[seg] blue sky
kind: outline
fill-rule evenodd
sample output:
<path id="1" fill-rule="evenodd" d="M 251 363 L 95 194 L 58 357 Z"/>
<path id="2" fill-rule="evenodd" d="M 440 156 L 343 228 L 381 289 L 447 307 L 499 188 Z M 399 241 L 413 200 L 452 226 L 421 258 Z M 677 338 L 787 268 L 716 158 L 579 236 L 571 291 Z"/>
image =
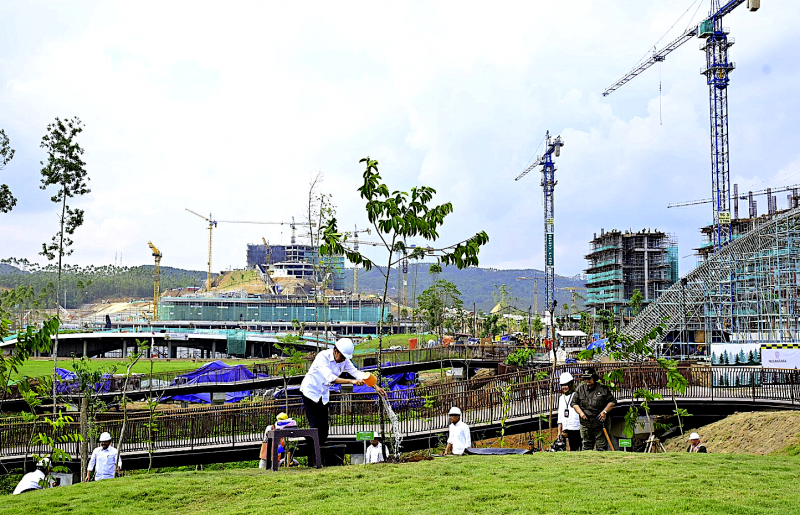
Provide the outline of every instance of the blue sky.
<path id="1" fill-rule="evenodd" d="M 110 264 L 119 253 L 127 265 L 150 263 L 149 239 L 163 250 L 165 266 L 205 269 L 208 237 L 204 222 L 183 210 L 188 208 L 226 220 L 284 221 L 303 218 L 309 181 L 319 170 L 325 175 L 321 190 L 334 196 L 341 227 L 367 226 L 357 191 L 362 170 L 357 160 L 368 155 L 379 160 L 381 173 L 392 189 L 424 184 L 438 189 L 438 200 L 453 202 L 455 211 L 442 232 L 442 242 L 454 242 L 486 229 L 491 241 L 481 254 L 481 265 L 500 268 L 543 267 L 542 207 L 538 173 L 513 182 L 535 153 L 547 129 L 565 138 L 556 176 L 556 272 L 565 276 L 582 272 L 591 235 L 603 229 L 656 228 L 677 234 L 683 257 L 700 243 L 698 228 L 711 220 L 710 205 L 667 210 L 667 203 L 710 197 L 708 90 L 699 72 L 705 57 L 692 40 L 632 82 L 605 99 L 600 93 L 638 61 L 691 5 L 692 1 L 566 1 L 558 2 L 308 2 L 288 5 L 276 2 L 1 2 L 0 9 L 0 121 L 18 154 L 0 175 L 20 200 L 14 212 L 0 216 L 0 257 L 24 257 L 41 262 L 37 252 L 57 229 L 56 208 L 39 188 L 42 134 L 55 117 L 79 116 L 87 126 L 81 137 L 93 193 L 74 204 L 86 210 L 86 224 L 77 231 L 72 264 Z M 732 181 L 743 191 L 800 182 L 800 155 L 794 118 L 800 102 L 795 92 L 800 76 L 794 21 L 800 17 L 800 2 L 765 0 L 757 13 L 740 7 L 724 20 L 736 41 L 730 56 L 737 65 L 729 91 Z M 289 230 L 280 226 L 220 225 L 214 235 L 214 271 L 244 265 L 246 242 L 289 242 Z M 695 5 L 660 44 L 684 31 Z M 694 257 L 681 259 L 682 274 L 694 266 Z M 697 21 L 708 8 L 708 0 L 701 0 Z"/>

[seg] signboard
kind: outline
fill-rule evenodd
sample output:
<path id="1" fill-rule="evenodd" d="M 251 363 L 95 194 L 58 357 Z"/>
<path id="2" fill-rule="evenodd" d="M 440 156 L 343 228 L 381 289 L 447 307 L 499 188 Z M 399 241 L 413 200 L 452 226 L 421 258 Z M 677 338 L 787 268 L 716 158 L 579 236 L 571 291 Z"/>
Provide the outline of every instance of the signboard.
<path id="1" fill-rule="evenodd" d="M 731 213 L 726 211 L 727 212 L 719 212 L 718 216 L 720 225 L 721 224 L 730 224 L 731 222 Z"/>
<path id="2" fill-rule="evenodd" d="M 188 340 L 189 335 L 187 334 L 189 333 L 168 333 L 165 335 L 165 339 L 170 340 Z"/>
<path id="3" fill-rule="evenodd" d="M 554 234 L 546 234 L 546 266 L 554 266 Z"/>
<path id="4" fill-rule="evenodd" d="M 630 448 L 632 447 L 632 443 L 631 439 L 621 439 L 620 438 L 618 447 L 621 448 Z"/>
<path id="5" fill-rule="evenodd" d="M 786 343 L 784 344 L 772 343 L 761 345 L 761 363 L 763 367 L 770 368 L 796 369 L 800 367 L 800 344 L 794 343 Z"/>
<path id="6" fill-rule="evenodd" d="M 370 441 L 374 439 L 375 437 L 375 432 L 373 431 L 359 431 L 356 435 L 356 440 L 359 441 Z"/>
<path id="7" fill-rule="evenodd" d="M 546 224 L 550 225 L 554 225 L 554 218 L 547 218 L 546 220 Z"/>

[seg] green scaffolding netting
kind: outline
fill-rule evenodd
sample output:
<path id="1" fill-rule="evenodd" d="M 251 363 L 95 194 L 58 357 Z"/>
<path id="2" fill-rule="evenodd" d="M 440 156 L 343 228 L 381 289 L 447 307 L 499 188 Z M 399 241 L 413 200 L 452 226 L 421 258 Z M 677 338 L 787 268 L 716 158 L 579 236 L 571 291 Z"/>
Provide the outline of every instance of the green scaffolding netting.
<path id="1" fill-rule="evenodd" d="M 227 354 L 234 355 L 244 356 L 246 352 L 246 332 L 243 330 L 233 330 L 227 333 Z"/>

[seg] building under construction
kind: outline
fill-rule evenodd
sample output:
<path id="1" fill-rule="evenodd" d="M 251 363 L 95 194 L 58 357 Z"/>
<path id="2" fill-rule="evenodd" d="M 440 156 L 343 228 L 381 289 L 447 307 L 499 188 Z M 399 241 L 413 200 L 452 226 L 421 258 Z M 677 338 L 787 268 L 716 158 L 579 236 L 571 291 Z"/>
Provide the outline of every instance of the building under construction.
<path id="1" fill-rule="evenodd" d="M 643 306 L 657 299 L 662 292 L 678 281 L 678 252 L 676 240 L 672 235 L 656 230 L 643 230 L 638 232 L 613 230 L 608 232 L 601 228 L 600 235 L 595 234 L 591 243 L 591 252 L 585 256 L 589 264 L 587 271 L 587 306 L 597 309 L 609 309 L 617 316 L 628 315 L 629 303 L 635 290 L 639 290 L 643 298 Z"/>
<path id="2" fill-rule="evenodd" d="M 328 287 L 337 291 L 345 290 L 344 277 L 344 256 L 325 257 L 320 259 L 318 248 L 308 245 L 295 244 L 285 245 L 247 244 L 247 269 L 257 269 L 262 276 L 279 277 L 290 277 L 323 283 Z"/>
<path id="3" fill-rule="evenodd" d="M 733 216 L 731 222 L 731 235 L 733 240 L 743 237 L 763 224 L 768 222 L 777 216 L 796 208 L 800 205 L 800 187 L 794 186 L 775 188 L 775 195 L 770 187 L 756 193 L 750 192 L 740 195 L 737 184 L 734 184 L 733 193 Z M 712 241 L 713 233 L 713 226 L 709 225 L 701 228 L 703 240 L 700 248 L 696 249 L 700 262 L 707 260 L 716 248 Z M 762 195 L 766 197 L 767 205 L 767 213 L 759 216 L 756 197 Z M 787 192 L 787 209 L 779 210 L 777 192 Z M 739 218 L 740 210 L 740 200 L 746 202 L 747 216 L 743 218 Z"/>

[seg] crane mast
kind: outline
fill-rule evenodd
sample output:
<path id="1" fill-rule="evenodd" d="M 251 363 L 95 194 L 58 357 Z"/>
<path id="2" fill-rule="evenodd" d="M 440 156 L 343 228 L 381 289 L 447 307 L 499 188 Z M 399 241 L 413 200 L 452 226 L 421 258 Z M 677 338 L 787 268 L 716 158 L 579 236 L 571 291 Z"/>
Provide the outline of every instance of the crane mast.
<path id="1" fill-rule="evenodd" d="M 554 247 L 554 188 L 557 183 L 555 179 L 556 168 L 552 158 L 560 156 L 560 150 L 564 143 L 561 136 L 551 137 L 548 130 L 545 137 L 545 150 L 542 156 L 535 159 L 533 164 L 524 170 L 515 180 L 519 180 L 537 166 L 542 166 L 542 174 L 541 185 L 543 189 L 544 219 L 545 281 L 545 306 L 551 313 L 551 320 L 553 315 L 553 304 L 555 296 Z M 549 334 L 551 325 L 546 330 L 548 336 L 554 336 Z"/>
<path id="2" fill-rule="evenodd" d="M 698 25 L 688 29 L 680 36 L 658 51 L 653 52 L 652 56 L 636 66 L 624 76 L 603 92 L 605 97 L 628 82 L 656 63 L 664 61 L 667 55 L 683 44 L 696 36 L 706 40 L 700 48 L 705 51 L 706 63 L 701 73 L 705 76 L 709 92 L 712 188 L 713 233 L 712 238 L 714 246 L 718 249 L 731 241 L 731 208 L 728 121 L 728 110 L 727 87 L 729 83 L 729 75 L 736 65 L 728 60 L 728 50 L 734 43 L 733 38 L 728 38 L 729 29 L 722 26 L 722 18 L 746 1 L 749 11 L 757 11 L 760 6 L 760 0 L 730 0 L 722 3 L 718 0 L 711 0 L 709 16 Z"/>
<path id="3" fill-rule="evenodd" d="M 150 240 L 148 244 L 152 252 L 152 256 L 154 256 L 154 284 L 153 307 L 153 321 L 159 320 L 160 281 L 160 264 L 163 254 L 154 245 Z"/>

